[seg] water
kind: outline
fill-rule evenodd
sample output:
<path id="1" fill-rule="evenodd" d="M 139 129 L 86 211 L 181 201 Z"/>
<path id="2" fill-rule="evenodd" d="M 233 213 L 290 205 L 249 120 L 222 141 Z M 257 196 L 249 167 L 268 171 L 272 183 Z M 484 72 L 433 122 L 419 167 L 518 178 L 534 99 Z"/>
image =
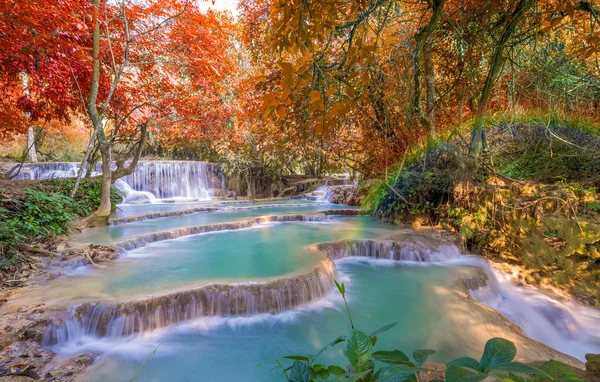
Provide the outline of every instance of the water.
<path id="1" fill-rule="evenodd" d="M 317 189 L 314 193 L 316 196 L 315 201 L 318 202 L 322 202 L 331 203 L 333 199 L 334 195 L 334 190 L 326 185 L 318 188 Z"/>
<path id="2" fill-rule="evenodd" d="M 134 237 L 139 235 L 162 231 L 175 228 L 208 224 L 245 220 L 249 218 L 260 216 L 285 214 L 290 213 L 314 213 L 326 209 L 345 209 L 349 206 L 333 205 L 325 207 L 317 202 L 313 204 L 306 204 L 301 207 L 288 207 L 284 205 L 275 205 L 271 208 L 243 209 L 236 209 L 236 205 L 232 205 L 230 209 L 222 211 L 201 213 L 141 221 L 121 225 L 91 228 L 72 236 L 73 241 L 84 243 L 94 243 L 101 244 L 108 243 Z"/>
<path id="3" fill-rule="evenodd" d="M 206 162 L 188 161 L 140 161 L 132 174 L 123 177 L 115 182 L 115 186 L 123 192 L 125 196 L 124 204 L 139 204 L 154 203 L 161 200 L 206 200 L 210 198 L 210 188 L 221 188 L 224 182 L 222 177 L 217 176 L 215 166 Z M 76 177 L 81 163 L 75 162 L 66 162 L 64 163 L 48 163 L 26 164 L 15 179 L 42 179 Z M 99 163 L 91 175 L 97 175 L 101 174 Z"/>
<path id="4" fill-rule="evenodd" d="M 203 381 L 282 381 L 281 372 L 272 365 L 257 368 L 257 364 L 270 363 L 288 354 L 313 354 L 328 342 L 350 330 L 343 303 L 335 293 L 329 297 L 310 306 L 276 315 L 202 319 L 179 325 L 171 329 L 133 338 L 110 341 L 89 337 L 77 346 L 60 348 L 62 352 L 99 351 L 106 355 L 81 381 L 127 381 L 134 374 L 140 363 L 164 339 L 157 352 L 146 364 L 138 377 L 140 381 L 196 381 L 201 374 Z M 370 333 L 391 322 L 399 322 L 396 327 L 378 339 L 377 350 L 398 348 L 408 353 L 418 348 L 434 348 L 439 352 L 432 358 L 439 361 L 448 361 L 457 355 L 478 356 L 487 336 L 485 324 L 464 326 L 463 314 L 468 311 L 472 321 L 487 320 L 485 311 L 473 311 L 471 306 L 459 297 L 448 293 L 448 281 L 456 269 L 444 267 L 415 267 L 380 262 L 365 262 L 351 261 L 340 264 L 341 278 L 346 284 L 354 321 L 358 328 Z M 321 362 L 328 363 L 338 362 L 343 365 L 342 346 L 322 354 Z"/>
<path id="5" fill-rule="evenodd" d="M 387 227 L 366 217 L 338 219 L 336 223 L 281 223 L 262 225 L 254 228 L 188 236 L 173 240 L 162 241 L 128 252 L 125 258 L 105 264 L 106 268 L 98 269 L 90 266 L 78 269 L 70 278 L 58 280 L 47 287 L 47 293 L 65 297 L 69 300 L 111 300 L 126 297 L 136 297 L 184 289 L 213 282 L 243 282 L 260 280 L 309 270 L 323 259 L 325 255 L 310 250 L 308 246 L 324 241 L 333 240 L 380 237 Z M 86 286 L 80 287 L 83 280 Z"/>
<path id="6" fill-rule="evenodd" d="M 254 225 L 250 228 L 201 234 L 148 243 L 100 269 L 90 267 L 78 268 L 69 276 L 56 279 L 27 298 L 43 301 L 48 305 L 71 306 L 74 316 L 57 319 L 55 328 L 48 330 L 45 343 L 60 354 L 68 355 L 86 351 L 100 352 L 103 357 L 81 381 L 128 381 L 144 359 L 160 344 L 156 355 L 149 359 L 138 378 L 142 381 L 177 381 L 222 380 L 266 381 L 283 379 L 272 366 L 258 368 L 255 364 L 273 361 L 286 354 L 311 354 L 348 329 L 343 303 L 335 292 L 332 283 L 334 277 L 347 283 L 349 301 L 357 327 L 369 332 L 395 320 L 398 326 L 378 340 L 377 349 L 400 349 L 407 352 L 428 346 L 438 351 L 433 360 L 445 361 L 462 356 L 478 357 L 489 337 L 501 336 L 515 342 L 521 356 L 536 359 L 553 357 L 548 349 L 536 345 L 512 327 L 502 315 L 457 293 L 457 280 L 466 276 L 480 280 L 484 271 L 488 279 L 487 286 L 468 291 L 474 299 L 497 310 L 522 327 L 526 335 L 582 359 L 585 352 L 600 352 L 600 312 L 571 302 L 561 302 L 533 288 L 516 287 L 502 274 L 492 269 L 485 259 L 462 255 L 454 245 L 435 239 L 431 231 L 416 231 L 380 223 L 368 217 L 332 217 L 320 222 L 294 222 Z M 140 235 L 176 229 L 188 233 L 185 227 L 241 221 L 267 215 L 313 213 L 324 209 L 348 207 L 293 201 L 286 205 L 253 205 L 234 204 L 224 210 L 161 218 L 87 230 L 74 237 L 77 241 L 103 243 L 132 239 Z M 121 216 L 137 216 L 146 212 L 140 206 L 125 206 Z M 342 356 L 340 348 L 325 354 L 323 362 L 341 362 Z M 156 212 L 169 212 L 172 205 L 157 204 L 148 209 Z M 204 205 L 183 203 L 176 208 Z M 325 252 L 335 261 L 338 273 Z"/>

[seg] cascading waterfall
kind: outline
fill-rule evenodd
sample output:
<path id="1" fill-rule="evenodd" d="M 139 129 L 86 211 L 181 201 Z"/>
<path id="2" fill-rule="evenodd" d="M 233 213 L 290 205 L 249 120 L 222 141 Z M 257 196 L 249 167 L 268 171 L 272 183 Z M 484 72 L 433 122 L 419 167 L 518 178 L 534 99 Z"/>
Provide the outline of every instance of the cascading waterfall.
<path id="1" fill-rule="evenodd" d="M 337 269 L 330 259 L 324 259 L 321 264 L 308 273 L 288 277 L 269 282 L 258 282 L 239 284 L 216 284 L 163 296 L 154 297 L 142 300 L 109 305 L 95 304 L 85 304 L 74 307 L 71 318 L 47 328 L 43 340 L 44 345 L 62 345 L 78 341 L 87 336 L 97 336 L 117 338 L 167 327 L 185 321 L 202 317 L 261 314 L 282 312 L 323 297 L 332 290 Z"/>
<path id="2" fill-rule="evenodd" d="M 161 296 L 109 305 L 95 304 L 84 304 L 72 308 L 70 318 L 61 317 L 45 331 L 44 340 L 45 345 L 71 346 L 91 337 L 120 338 L 171 326 L 184 321 L 202 317 L 248 315 L 282 312 L 317 300 L 331 293 L 337 272 L 333 261 L 350 257 L 359 257 L 475 267 L 482 270 L 486 277 L 472 283 L 465 281 L 465 287 L 473 299 L 502 313 L 522 328 L 526 335 L 559 350 L 582 359 L 584 354 L 595 351 L 600 340 L 600 311 L 572 303 L 562 303 L 533 288 L 516 287 L 502 272 L 494 270 L 486 259 L 478 256 L 463 256 L 458 247 L 450 243 L 438 242 L 421 235 L 409 235 L 405 241 L 385 240 L 343 240 L 315 244 L 314 249 L 325 253 L 329 256 L 310 272 L 271 281 L 236 284 L 216 284 Z M 232 229 L 271 221 L 301 221 L 301 215 L 284 215 L 242 222 L 230 227 L 229 223 L 170 231 L 168 235 L 159 234 L 155 237 L 142 237 L 118 244 L 124 250 L 136 248 L 148 241 L 163 240 L 183 235 L 220 229 Z M 310 219 L 323 219 L 324 215 L 318 214 Z"/>
<path id="3" fill-rule="evenodd" d="M 134 191 L 145 191 L 149 192 L 159 199 L 187 198 L 188 199 L 209 199 L 209 190 L 212 184 L 212 178 L 209 174 L 209 168 L 205 162 L 180 161 L 144 161 L 139 162 L 135 172 L 120 179 L 131 187 Z"/>
<path id="4" fill-rule="evenodd" d="M 437 262 L 460 256 L 458 248 L 452 245 L 444 245 L 434 248 L 416 240 L 403 243 L 388 241 L 362 240 L 353 240 L 322 243 L 314 248 L 329 255 L 320 264 L 308 273 L 288 277 L 268 282 L 237 284 L 213 285 L 157 297 L 111 305 L 93 304 L 85 304 L 74 307 L 71 313 L 71 318 L 57 322 L 46 330 L 43 342 L 47 345 L 63 345 L 76 342 L 87 336 L 100 336 L 116 338 L 154 330 L 166 327 L 195 318 L 217 316 L 246 315 L 281 312 L 312 302 L 325 296 L 332 291 L 337 273 L 333 260 L 347 257 L 356 256 L 427 262 Z M 180 231 L 170 231 L 169 238 L 187 234 L 189 229 L 194 233 L 207 229 L 226 228 L 232 225 L 236 228 L 244 227 L 255 222 L 278 221 L 318 221 L 324 219 L 322 214 L 310 215 L 285 215 L 259 218 L 251 221 L 219 224 L 195 228 L 189 227 Z M 159 237 L 142 237 L 119 244 L 118 247 L 129 250 L 140 246 L 148 240 L 162 240 L 162 233 Z"/>
<path id="5" fill-rule="evenodd" d="M 392 260 L 397 260 L 421 262 L 445 262 L 451 259 L 455 259 L 461 256 L 459 249 L 454 245 L 440 245 L 434 248 L 418 241 L 405 242 L 401 243 L 389 240 L 345 240 L 341 241 L 323 243 L 316 246 L 318 248 L 327 252 L 331 258 L 335 260 L 347 257 L 367 257 Z"/>
<path id="6" fill-rule="evenodd" d="M 215 176 L 216 167 L 205 162 L 189 161 L 140 161 L 133 173 L 117 180 L 114 185 L 125 195 L 124 204 L 154 203 L 161 199 L 174 199 L 181 198 L 195 200 L 201 200 L 210 199 L 210 188 L 223 187 L 225 182 L 223 174 L 219 177 Z M 42 179 L 76 177 L 81 163 L 76 162 L 66 162 L 64 163 L 47 163 L 25 164 L 15 179 L 21 180 L 28 179 Z M 101 175 L 100 166 L 98 165 L 91 175 Z"/>
<path id="7" fill-rule="evenodd" d="M 14 179 L 19 180 L 38 180 L 58 178 L 76 177 L 80 166 L 80 162 L 44 162 L 46 163 L 24 164 L 23 166 L 17 175 Z M 99 173 L 94 172 L 94 176 Z"/>
<path id="8" fill-rule="evenodd" d="M 597 351 L 597 345 L 600 341 L 600 311 L 592 307 L 587 307 L 571 302 L 563 303 L 535 288 L 529 287 L 516 286 L 507 274 L 491 267 L 490 263 L 487 259 L 477 256 L 469 256 L 465 255 L 451 260 L 449 264 L 472 266 L 480 268 L 488 275 L 488 281 L 485 287 L 468 291 L 473 299 L 502 313 L 513 322 L 520 326 L 528 336 L 558 350 L 582 359 L 586 353 Z"/>
<path id="9" fill-rule="evenodd" d="M 334 190 L 326 185 L 318 188 L 315 192 L 317 195 L 315 199 L 316 202 L 321 202 L 332 203 L 334 195 Z"/>

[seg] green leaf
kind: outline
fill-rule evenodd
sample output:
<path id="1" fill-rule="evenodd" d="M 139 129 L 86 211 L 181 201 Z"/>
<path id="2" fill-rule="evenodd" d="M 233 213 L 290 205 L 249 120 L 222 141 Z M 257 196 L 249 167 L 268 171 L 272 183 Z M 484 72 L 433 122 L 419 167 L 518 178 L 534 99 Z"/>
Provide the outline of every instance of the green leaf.
<path id="1" fill-rule="evenodd" d="M 291 355 L 289 356 L 285 356 L 281 358 L 293 360 L 298 360 L 308 362 L 310 361 L 308 357 L 302 356 Z"/>
<path id="2" fill-rule="evenodd" d="M 337 287 L 340 293 L 343 295 L 345 294 L 345 286 L 343 282 L 341 285 L 336 281 L 338 280 L 334 280 L 335 284 Z"/>
<path id="3" fill-rule="evenodd" d="M 291 368 L 288 372 L 287 377 L 290 382 L 308 382 L 313 376 L 310 366 L 306 362 L 300 361 L 295 361 Z"/>
<path id="4" fill-rule="evenodd" d="M 371 337 L 374 337 L 384 332 L 389 330 L 395 326 L 396 324 L 397 326 L 397 322 L 396 322 L 389 324 L 377 330 L 371 334 Z"/>
<path id="5" fill-rule="evenodd" d="M 539 368 L 554 378 L 555 380 L 563 382 L 583 382 L 583 380 L 579 378 L 576 372 L 574 372 L 570 366 L 558 361 L 552 360 L 544 363 Z"/>
<path id="6" fill-rule="evenodd" d="M 334 365 L 330 365 L 327 369 L 327 371 L 331 374 L 338 376 L 343 375 L 346 373 L 346 370 L 338 366 Z"/>
<path id="7" fill-rule="evenodd" d="M 344 354 L 348 359 L 350 363 L 355 369 L 358 372 L 362 372 L 367 365 L 372 352 L 372 344 L 370 336 L 363 332 L 356 330 L 352 330 L 346 338 L 346 341 L 344 349 Z"/>
<path id="8" fill-rule="evenodd" d="M 479 362 L 472 358 L 468 357 L 464 357 L 452 361 L 447 364 L 448 365 L 455 365 L 467 368 L 476 369 L 474 370 L 479 370 L 480 365 Z"/>
<path id="9" fill-rule="evenodd" d="M 552 377 L 542 370 L 532 366 L 523 363 L 517 362 L 508 362 L 506 363 L 498 364 L 493 367 L 493 370 L 497 370 L 504 371 L 512 373 L 533 375 L 544 378 L 552 380 L 554 379 Z"/>
<path id="10" fill-rule="evenodd" d="M 424 369 L 409 366 L 405 365 L 395 365 L 390 367 L 382 368 L 380 371 L 376 380 L 379 382 L 397 382 L 412 381 L 416 381 L 415 373 Z"/>
<path id="11" fill-rule="evenodd" d="M 486 374 L 482 374 L 478 372 L 469 370 L 456 365 L 449 365 L 446 370 L 445 374 L 445 378 L 446 382 L 476 382 L 484 380 L 487 376 Z"/>
<path id="12" fill-rule="evenodd" d="M 421 367 L 430 355 L 434 355 L 437 351 L 430 349 L 421 349 L 413 352 L 413 358 L 417 367 Z"/>
<path id="13" fill-rule="evenodd" d="M 328 370 L 324 365 L 319 364 L 313 366 L 312 371 L 315 377 L 319 379 L 326 379 L 328 378 L 330 374 Z"/>
<path id="14" fill-rule="evenodd" d="M 335 381 L 356 382 L 357 381 L 364 376 L 365 376 L 371 372 L 371 370 L 367 370 L 365 371 L 357 373 L 349 372 L 348 372 L 338 376 L 335 379 Z"/>
<path id="15" fill-rule="evenodd" d="M 483 372 L 494 369 L 497 365 L 510 362 L 516 357 L 517 351 L 515 346 L 512 342 L 502 338 L 493 338 L 488 340 L 485 346 L 483 355 L 480 361 L 480 366 L 479 371 Z"/>
<path id="16" fill-rule="evenodd" d="M 378 351 L 372 354 L 372 356 L 375 360 L 386 363 L 399 364 L 404 364 L 410 362 L 409 358 L 406 354 L 399 350 L 395 350 L 391 351 Z"/>

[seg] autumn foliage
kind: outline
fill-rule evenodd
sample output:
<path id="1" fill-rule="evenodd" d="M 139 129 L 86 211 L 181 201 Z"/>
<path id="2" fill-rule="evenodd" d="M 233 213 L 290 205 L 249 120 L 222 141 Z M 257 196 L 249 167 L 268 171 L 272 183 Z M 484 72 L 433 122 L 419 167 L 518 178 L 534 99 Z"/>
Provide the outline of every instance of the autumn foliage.
<path id="1" fill-rule="evenodd" d="M 414 147 L 435 136 L 445 136 L 461 126 L 468 126 L 481 108 L 483 94 L 489 86 L 490 96 L 483 109 L 484 114 L 509 113 L 532 109 L 597 116 L 600 87 L 597 61 L 600 41 L 599 9 L 591 2 L 568 0 L 438 0 L 420 1 L 382 0 L 240 0 L 237 17 L 227 13 L 201 10 L 197 1 L 179 0 L 137 2 L 126 0 L 113 2 L 99 1 L 99 23 L 100 29 L 98 106 L 108 100 L 104 116 L 109 139 L 117 151 L 139 139 L 140 125 L 149 129 L 144 154 L 222 161 L 236 168 L 267 169 L 276 176 L 297 173 L 316 175 L 326 172 L 342 171 L 366 177 L 382 174 Z M 87 103 L 92 84 L 93 9 L 90 1 L 0 1 L 0 139 L 24 133 L 31 124 L 40 130 L 90 124 Z"/>

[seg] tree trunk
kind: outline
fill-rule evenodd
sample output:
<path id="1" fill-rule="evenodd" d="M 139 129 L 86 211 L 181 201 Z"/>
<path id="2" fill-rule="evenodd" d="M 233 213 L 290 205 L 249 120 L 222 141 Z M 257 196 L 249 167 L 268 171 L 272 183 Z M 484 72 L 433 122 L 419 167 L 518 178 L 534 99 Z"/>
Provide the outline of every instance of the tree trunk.
<path id="1" fill-rule="evenodd" d="M 420 29 L 415 35 L 415 48 L 413 56 L 413 91 L 412 108 L 413 114 L 427 133 L 427 144 L 432 144 L 435 134 L 435 127 L 432 119 L 423 111 L 422 102 L 422 83 L 423 69 L 422 64 L 425 47 L 426 42 L 437 28 L 442 15 L 444 5 L 447 0 L 434 0 L 431 2 L 432 14 L 428 24 Z M 434 94 L 427 94 L 428 100 L 433 103 Z M 433 73 L 433 65 L 429 68 Z M 432 96 L 431 100 L 429 100 L 429 96 Z"/>
<path id="2" fill-rule="evenodd" d="M 491 94 L 492 89 L 496 81 L 505 61 L 504 51 L 507 44 L 512 37 L 519 23 L 524 17 L 526 12 L 533 4 L 534 0 L 520 0 L 505 26 L 500 39 L 494 49 L 488 73 L 482 89 L 472 129 L 469 151 L 469 157 L 475 162 L 476 168 L 478 168 L 481 155 L 487 151 L 487 134 L 485 130 L 485 122 L 484 120 Z"/>
<path id="3" fill-rule="evenodd" d="M 35 141 L 35 137 L 34 128 L 29 125 L 27 133 L 27 139 L 25 151 L 26 151 L 27 161 L 33 163 L 38 163 Z M 22 70 L 21 74 L 22 84 L 22 88 L 23 94 L 25 98 L 29 98 L 28 77 L 26 72 Z M 25 111 L 25 118 L 29 121 L 30 117 L 30 113 Z"/>
<path id="4" fill-rule="evenodd" d="M 28 129 L 27 136 L 27 158 L 28 162 L 34 163 L 38 163 L 35 141 L 35 136 L 34 129 L 31 125 Z"/>
<path id="5" fill-rule="evenodd" d="M 78 172 L 73 189 L 71 193 L 71 198 L 74 198 L 78 188 L 83 175 L 84 168 L 88 161 L 95 142 L 96 135 L 92 134 L 87 148 L 79 169 Z"/>
<path id="6" fill-rule="evenodd" d="M 94 215 L 96 219 L 103 220 L 107 220 L 112 210 L 112 206 L 110 198 L 110 193 L 112 182 L 112 173 L 111 166 L 112 162 L 111 147 L 106 139 L 103 130 L 98 130 L 97 138 L 102 160 L 101 164 L 102 174 L 102 179 L 101 200 L 100 205 Z"/>
<path id="7" fill-rule="evenodd" d="M 427 142 L 432 143 L 435 138 L 435 74 L 434 67 L 431 55 L 431 41 L 427 41 L 424 50 L 424 61 L 426 84 L 426 112 L 427 118 L 425 124 L 427 135 Z"/>

